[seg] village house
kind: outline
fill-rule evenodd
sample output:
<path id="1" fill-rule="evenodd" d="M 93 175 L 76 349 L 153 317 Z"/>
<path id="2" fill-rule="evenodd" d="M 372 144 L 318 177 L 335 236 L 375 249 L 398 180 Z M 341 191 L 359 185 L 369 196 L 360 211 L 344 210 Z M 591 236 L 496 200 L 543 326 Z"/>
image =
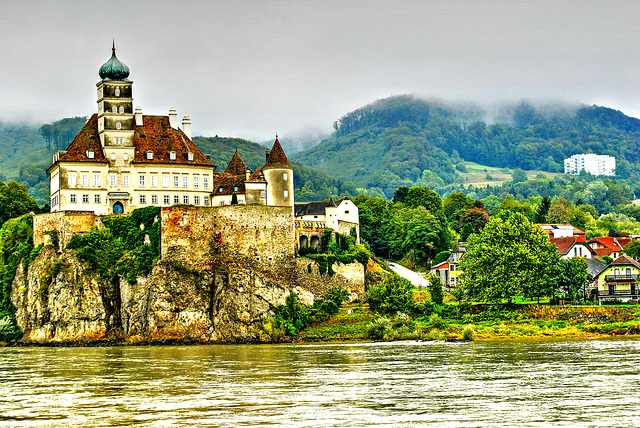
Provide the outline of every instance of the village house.
<path id="1" fill-rule="evenodd" d="M 570 237 L 574 236 L 576 237 L 585 236 L 585 232 L 567 223 L 561 224 L 537 224 L 537 226 L 549 235 L 549 238 L 557 238 Z"/>
<path id="2" fill-rule="evenodd" d="M 638 275 L 640 272 L 640 263 L 629 256 L 624 255 L 617 258 L 603 269 L 597 276 L 598 303 L 601 303 L 605 300 L 612 300 L 614 299 L 626 301 L 633 300 L 638 300 Z"/>
<path id="3" fill-rule="evenodd" d="M 431 267 L 430 271 L 432 276 L 438 276 L 444 286 L 451 287 L 456 287 L 460 285 L 462 272 L 459 268 L 459 263 L 466 252 L 466 242 L 458 242 L 446 260 Z"/>
<path id="4" fill-rule="evenodd" d="M 589 246 L 593 249 L 598 257 L 608 256 L 615 259 L 621 256 L 625 247 L 633 240 L 629 237 L 597 237 L 588 241 Z"/>
<path id="5" fill-rule="evenodd" d="M 575 236 L 554 238 L 550 238 L 550 242 L 555 245 L 562 259 L 579 258 L 591 259 L 591 258 L 596 256 L 596 252 L 587 243 L 583 234 L 579 236 Z"/>
<path id="6" fill-rule="evenodd" d="M 296 243 L 298 248 L 309 247 L 320 249 L 321 240 L 325 230 L 329 229 L 345 235 L 350 235 L 354 230 L 356 239 L 356 243 L 360 243 L 359 216 L 358 207 L 348 197 L 344 197 L 335 202 L 331 197 L 328 201 L 296 203 L 294 209 L 295 223 Z"/>

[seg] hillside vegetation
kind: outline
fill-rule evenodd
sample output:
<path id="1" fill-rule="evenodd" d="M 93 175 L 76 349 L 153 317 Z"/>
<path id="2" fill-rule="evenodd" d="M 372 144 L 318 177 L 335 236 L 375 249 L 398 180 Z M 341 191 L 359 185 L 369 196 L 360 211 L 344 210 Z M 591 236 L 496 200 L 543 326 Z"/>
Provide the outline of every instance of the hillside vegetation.
<path id="1" fill-rule="evenodd" d="M 404 95 L 383 99 L 347 114 L 335 123 L 333 136 L 311 149 L 294 155 L 294 159 L 316 167 L 334 177 L 352 182 L 358 187 L 368 188 L 379 187 L 389 199 L 397 187 L 417 185 L 428 186 L 443 194 L 451 191 L 451 186 L 463 184 L 460 174 L 467 171 L 463 161 L 474 162 L 496 168 L 517 168 L 562 173 L 564 159 L 576 153 L 596 153 L 616 156 L 618 166 L 617 175 L 621 178 L 637 175 L 640 162 L 640 120 L 626 116 L 619 111 L 597 106 L 568 107 L 554 106 L 543 109 L 526 102 L 515 105 L 505 106 L 497 112 L 490 112 L 478 106 L 453 106 Z M 485 118 L 491 115 L 494 122 L 488 123 Z"/>

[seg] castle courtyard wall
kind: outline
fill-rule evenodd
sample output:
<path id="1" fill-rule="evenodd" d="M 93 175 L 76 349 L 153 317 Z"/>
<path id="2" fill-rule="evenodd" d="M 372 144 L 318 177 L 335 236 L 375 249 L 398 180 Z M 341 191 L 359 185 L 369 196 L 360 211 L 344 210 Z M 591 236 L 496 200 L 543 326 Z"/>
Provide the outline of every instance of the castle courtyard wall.
<path id="1" fill-rule="evenodd" d="M 100 217 L 89 211 L 59 211 L 34 215 L 33 225 L 34 241 L 34 247 L 44 243 L 48 238 L 47 232 L 57 231 L 59 242 L 59 248 L 65 248 L 74 233 L 87 233 L 94 225 L 99 227 L 102 225 Z"/>

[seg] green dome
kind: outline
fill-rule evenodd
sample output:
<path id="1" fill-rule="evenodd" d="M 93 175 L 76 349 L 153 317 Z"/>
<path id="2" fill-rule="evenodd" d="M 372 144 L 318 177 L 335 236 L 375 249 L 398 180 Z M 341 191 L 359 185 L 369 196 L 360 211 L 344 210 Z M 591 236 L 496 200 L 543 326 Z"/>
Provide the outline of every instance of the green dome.
<path id="1" fill-rule="evenodd" d="M 110 59 L 100 67 L 99 71 L 99 75 L 102 80 L 126 80 L 130 73 L 129 67 L 125 64 L 120 61 L 116 56 L 115 51 L 115 44 L 112 49 L 112 55 Z"/>

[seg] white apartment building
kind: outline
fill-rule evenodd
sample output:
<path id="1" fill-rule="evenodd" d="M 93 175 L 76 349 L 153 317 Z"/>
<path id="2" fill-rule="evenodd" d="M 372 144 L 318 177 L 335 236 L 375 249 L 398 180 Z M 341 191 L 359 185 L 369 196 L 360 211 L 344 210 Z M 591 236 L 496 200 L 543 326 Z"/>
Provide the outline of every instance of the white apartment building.
<path id="1" fill-rule="evenodd" d="M 564 160 L 564 173 L 578 175 L 582 169 L 594 175 L 602 175 L 611 176 L 615 175 L 616 162 L 615 157 L 606 155 L 586 154 L 576 154 L 567 159 Z"/>

